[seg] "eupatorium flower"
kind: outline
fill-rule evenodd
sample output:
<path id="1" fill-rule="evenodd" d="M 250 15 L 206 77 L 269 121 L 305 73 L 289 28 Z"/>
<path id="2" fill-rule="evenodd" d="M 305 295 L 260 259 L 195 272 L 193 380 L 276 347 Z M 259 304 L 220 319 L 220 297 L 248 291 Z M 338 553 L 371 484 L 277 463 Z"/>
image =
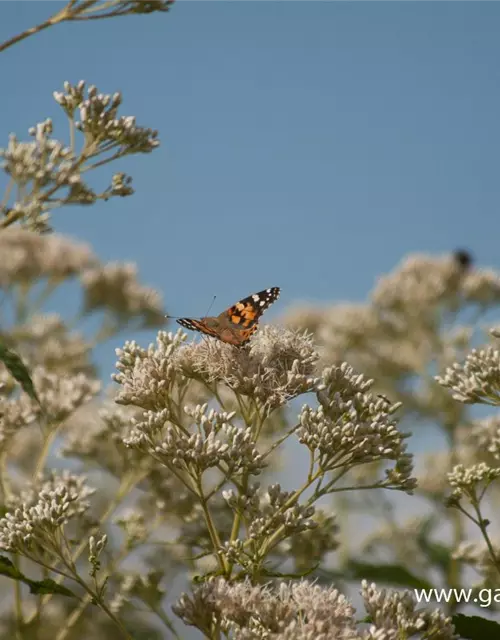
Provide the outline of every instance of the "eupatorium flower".
<path id="1" fill-rule="evenodd" d="M 9 551 L 13 551 L 23 554 L 28 554 L 32 551 L 43 552 L 53 550 L 55 542 L 54 535 L 57 530 L 69 521 L 80 516 L 86 512 L 90 505 L 87 499 L 95 491 L 86 486 L 84 477 L 74 475 L 64 471 L 61 476 L 53 472 L 49 480 L 22 493 L 14 503 L 18 505 L 9 510 L 5 516 L 0 519 L 0 548 Z"/>
<path id="2" fill-rule="evenodd" d="M 390 404 L 385 398 L 373 396 L 369 391 L 374 382 L 356 373 L 346 362 L 339 367 L 329 367 L 323 372 L 322 381 L 318 388 L 319 409 L 314 409 L 307 405 L 302 408 L 300 419 L 300 427 L 297 431 L 298 440 L 305 445 L 315 454 L 318 466 L 324 470 L 332 470 L 341 467 L 382 460 L 396 461 L 394 469 L 386 472 L 387 482 L 411 493 L 416 485 L 416 481 L 412 476 L 412 456 L 406 452 L 405 439 L 409 436 L 398 431 L 394 414 L 399 408 L 400 404 Z"/>
<path id="3" fill-rule="evenodd" d="M 0 233 L 0 254 L 3 258 L 0 262 L 0 286 L 7 288 L 15 284 L 28 283 L 41 278 L 51 279 L 55 281 L 65 279 L 76 275 L 97 263 L 97 259 L 87 245 L 72 241 L 65 237 L 56 234 L 48 235 L 42 235 L 20 228 L 7 228 Z"/>
<path id="4" fill-rule="evenodd" d="M 212 579 L 195 589 L 191 596 L 184 594 L 172 609 L 187 624 L 195 627 L 211 638 L 214 629 L 221 628 L 233 639 L 307 640 L 394 640 L 419 634 L 438 640 L 458 640 L 451 620 L 438 610 L 429 611 L 417 608 L 414 600 L 409 592 L 401 593 L 377 589 L 376 585 L 363 582 L 361 593 L 367 613 L 371 619 L 371 626 L 367 629 L 357 622 L 357 618 L 362 618 L 343 594 L 334 588 L 323 588 L 307 581 L 288 583 L 282 582 L 275 585 L 253 585 L 248 582 L 230 583 L 220 579 Z"/>
<path id="5" fill-rule="evenodd" d="M 137 317 L 142 320 L 141 327 L 157 327 L 163 325 L 165 321 L 160 294 L 154 289 L 140 285 L 137 279 L 137 267 L 133 264 L 110 263 L 105 265 L 85 270 L 80 276 L 84 293 L 84 307 L 86 311 L 104 309 L 116 315 L 121 322 L 125 322 Z"/>
<path id="6" fill-rule="evenodd" d="M 188 345 L 178 352 L 176 360 L 186 375 L 190 375 L 201 378 L 209 383 L 220 382 L 239 394 L 257 399 L 269 409 L 276 408 L 296 396 L 314 389 L 318 381 L 316 374 L 316 363 L 319 357 L 311 336 L 306 332 L 289 330 L 271 326 L 263 326 L 250 341 L 248 349 L 237 350 L 231 346 L 215 340 L 205 340 L 200 343 Z"/>
<path id="7" fill-rule="evenodd" d="M 444 376 L 436 376 L 436 380 L 443 386 L 452 390 L 454 399 L 464 403 L 480 403 L 495 405 L 500 404 L 500 352 L 492 347 L 479 350 L 473 349 L 463 365 L 457 363 L 446 369 Z"/>

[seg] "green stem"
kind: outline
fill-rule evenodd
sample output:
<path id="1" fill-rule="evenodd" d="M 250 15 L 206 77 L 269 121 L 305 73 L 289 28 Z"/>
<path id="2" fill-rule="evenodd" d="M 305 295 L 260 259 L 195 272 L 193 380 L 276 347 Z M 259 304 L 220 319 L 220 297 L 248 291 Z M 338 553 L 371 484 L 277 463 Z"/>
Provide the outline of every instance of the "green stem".
<path id="1" fill-rule="evenodd" d="M 67 19 L 68 19 L 68 9 L 69 5 L 68 5 L 62 9 L 45 21 L 36 26 L 32 27 L 21 33 L 0 44 L 0 52 L 1 52 L 23 40 L 44 30 Z"/>
<path id="2" fill-rule="evenodd" d="M 119 6 L 116 11 L 106 14 L 96 16 L 86 15 L 93 11 L 101 11 L 106 8 L 118 5 L 118 1 L 104 3 L 94 8 L 92 8 L 97 2 L 97 0 L 88 0 L 80 5 L 75 7 L 77 0 L 71 0 L 66 6 L 47 20 L 11 38 L 0 45 L 0 52 L 1 52 L 23 40 L 61 22 L 68 21 L 77 21 L 108 18 L 123 15 L 129 12 L 120 11 Z"/>
<path id="3" fill-rule="evenodd" d="M 15 183 L 14 179 L 11 176 L 5 190 L 4 196 L 0 204 L 0 212 L 4 211 L 5 209 L 10 196 L 10 194 Z"/>
<path id="4" fill-rule="evenodd" d="M 134 640 L 125 627 L 121 621 L 109 608 L 102 598 L 97 594 L 92 591 L 88 586 L 84 580 L 82 580 L 75 572 L 74 579 L 78 582 L 91 598 L 108 616 L 117 626 L 127 640 Z"/>
<path id="5" fill-rule="evenodd" d="M 180 640 L 180 637 L 177 632 L 171 620 L 160 607 L 151 606 L 150 608 L 153 613 L 158 616 L 158 617 L 163 623 L 170 631 L 176 640 Z"/>
<path id="6" fill-rule="evenodd" d="M 97 162 L 88 165 L 82 169 L 82 173 L 91 170 L 98 168 L 116 160 L 127 154 L 121 149 L 108 158 L 105 158 Z"/>
<path id="7" fill-rule="evenodd" d="M 58 432 L 59 427 L 55 427 L 51 429 L 47 434 L 45 429 L 44 432 L 44 441 L 40 452 L 38 458 L 33 475 L 34 481 L 43 471 L 44 466 L 52 444 Z"/>
<path id="8" fill-rule="evenodd" d="M 24 622 L 23 618 L 22 601 L 21 584 L 19 580 L 14 580 L 15 613 L 16 621 L 16 636 L 21 639 L 23 636 L 23 630 Z M 14 557 L 14 564 L 19 571 L 20 557 L 16 554 Z"/>
<path id="9" fill-rule="evenodd" d="M 7 461 L 7 452 L 4 451 L 0 456 L 0 491 L 3 505 L 5 503 L 10 494 L 8 490 L 8 486 Z"/>
<path id="10" fill-rule="evenodd" d="M 83 613 L 92 599 L 90 595 L 87 593 L 76 608 L 72 612 L 65 621 L 64 626 L 62 626 L 56 636 L 55 640 L 64 640 L 68 635 Z"/>
<path id="11" fill-rule="evenodd" d="M 4 219 L 0 223 L 0 228 L 7 228 L 15 222 L 23 217 L 23 212 L 18 210 L 14 211 L 15 210 L 7 210 L 7 214 Z"/>
<path id="12" fill-rule="evenodd" d="M 487 530 L 487 524 L 482 516 L 479 503 L 473 500 L 472 505 L 475 511 L 477 518 L 477 524 L 479 528 L 487 546 L 491 559 L 495 567 L 500 575 L 500 560 L 498 556 L 495 552 L 494 548 L 489 537 Z"/>
<path id="13" fill-rule="evenodd" d="M 73 117 L 69 118 L 69 126 L 70 144 L 70 148 L 73 155 L 76 155 L 75 131 L 75 123 Z"/>
<path id="14" fill-rule="evenodd" d="M 206 497 L 204 496 L 201 478 L 198 478 L 196 482 L 197 486 L 198 496 L 204 515 L 205 520 L 213 548 L 214 554 L 224 574 L 226 574 L 228 570 L 226 562 L 219 552 L 221 546 L 221 542 L 216 528 L 213 521 L 207 502 Z"/>
<path id="15" fill-rule="evenodd" d="M 55 640 L 65 640 L 70 632 L 93 599 L 88 592 L 84 597 L 79 605 L 70 615 L 59 631 Z M 130 553 L 130 548 L 126 545 L 116 557 L 109 564 L 101 575 L 101 586 L 106 579 L 110 577 L 121 563 Z M 160 526 L 164 523 L 164 519 L 158 519 L 151 527 L 147 534 L 147 538 Z M 172 624 L 172 632 L 177 636 Z M 147 545 L 147 539 L 142 542 Z M 99 588 L 96 583 L 96 592 Z M 154 613 L 159 614 L 155 609 Z"/>
<path id="16" fill-rule="evenodd" d="M 99 517 L 99 524 L 90 531 L 88 536 L 95 535 L 101 529 L 103 524 L 109 519 L 124 498 L 126 498 L 134 486 L 142 481 L 146 474 L 146 471 L 139 474 L 132 473 L 123 478 L 115 496 L 108 506 L 105 512 Z M 81 542 L 72 555 L 72 564 L 76 563 L 79 558 L 88 545 L 88 538 Z M 45 606 L 52 598 L 54 594 L 46 594 L 43 598 L 41 607 Z M 35 612 L 27 618 L 26 624 L 30 624 L 37 614 Z M 62 579 L 57 579 L 56 583 L 61 584 Z M 50 567 L 46 567 L 50 570 L 54 570 Z"/>
<path id="17" fill-rule="evenodd" d="M 277 510 L 276 515 L 280 515 L 296 503 L 302 494 L 318 479 L 325 473 L 319 469 L 310 480 L 308 479 L 301 488 L 294 492 L 292 496 Z M 268 552 L 279 540 L 281 535 L 285 528 L 285 525 L 281 525 L 262 545 L 259 554 L 263 558 Z"/>

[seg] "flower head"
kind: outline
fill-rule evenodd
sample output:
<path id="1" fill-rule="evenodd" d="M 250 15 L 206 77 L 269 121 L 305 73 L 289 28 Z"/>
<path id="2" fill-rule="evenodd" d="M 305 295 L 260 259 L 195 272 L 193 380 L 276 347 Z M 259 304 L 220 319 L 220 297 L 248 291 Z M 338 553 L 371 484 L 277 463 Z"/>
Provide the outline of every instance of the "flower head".
<path id="1" fill-rule="evenodd" d="M 373 380 L 365 380 L 363 375 L 356 374 L 346 362 L 339 367 L 329 367 L 323 372 L 322 381 L 318 388 L 319 409 L 314 409 L 306 405 L 302 408 L 300 419 L 300 427 L 297 431 L 298 439 L 317 455 L 323 469 L 330 469 L 382 460 L 392 460 L 396 462 L 394 469 L 387 471 L 387 482 L 393 483 L 410 494 L 417 483 L 412 476 L 412 456 L 406 453 L 406 446 L 404 442 L 407 436 L 398 431 L 393 415 L 401 405 L 396 404 L 392 405 L 383 397 L 375 398 L 369 391 L 373 384 Z"/>
<path id="2" fill-rule="evenodd" d="M 464 365 L 456 363 L 446 369 L 444 376 L 436 376 L 436 380 L 443 386 L 452 390 L 454 399 L 464 403 L 480 403 L 495 405 L 500 404 L 500 352 L 492 347 L 479 350 L 473 349 L 467 357 Z"/>
<path id="3" fill-rule="evenodd" d="M 116 315 L 121 322 L 125 322 L 133 318 L 140 318 L 142 327 L 155 327 L 162 326 L 165 322 L 163 310 L 159 293 L 153 289 L 142 285 L 137 281 L 137 269 L 135 265 L 129 264 L 110 263 L 101 267 L 95 267 L 87 270 L 80 275 L 84 293 L 84 306 L 87 311 L 105 309 Z"/>
<path id="4" fill-rule="evenodd" d="M 54 541 L 53 536 L 56 530 L 71 520 L 84 514 L 90 506 L 87 498 L 95 492 L 85 485 L 85 477 L 77 476 L 64 471 L 60 476 L 53 472 L 49 480 L 36 487 L 32 487 L 22 493 L 15 501 L 11 502 L 12 508 L 0 521 L 0 548 L 9 551 L 13 551 L 23 554 L 33 550 L 48 551 L 54 548 Z"/>
<path id="5" fill-rule="evenodd" d="M 96 258 L 87 245 L 77 243 L 57 234 L 47 235 L 42 235 L 20 228 L 7 228 L 0 233 L 0 254 L 3 258 L 0 262 L 0 286 L 6 288 L 12 285 L 28 283 L 43 278 L 50 279 L 54 281 L 63 280 L 77 275 L 97 262 Z"/>
<path id="6" fill-rule="evenodd" d="M 217 341 L 207 340 L 201 343 L 188 345 L 178 352 L 177 361 L 187 376 L 189 373 L 210 383 L 220 381 L 238 394 L 251 396 L 270 408 L 276 408 L 296 396 L 314 389 L 318 380 L 315 376 L 316 363 L 319 357 L 311 337 L 307 332 L 294 331 L 265 325 L 251 340 L 248 349 L 236 349 L 230 345 Z"/>

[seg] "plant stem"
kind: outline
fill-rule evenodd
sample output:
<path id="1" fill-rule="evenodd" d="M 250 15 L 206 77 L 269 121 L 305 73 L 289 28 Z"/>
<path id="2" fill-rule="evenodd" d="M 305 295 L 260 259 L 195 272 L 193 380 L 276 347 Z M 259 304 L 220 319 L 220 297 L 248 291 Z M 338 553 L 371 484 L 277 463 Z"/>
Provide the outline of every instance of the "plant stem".
<path id="1" fill-rule="evenodd" d="M 47 434 L 45 429 L 43 432 L 44 438 L 42 448 L 39 455 L 33 475 L 33 479 L 36 480 L 37 476 L 42 473 L 44 466 L 52 444 L 58 432 L 58 428 L 54 426 Z"/>
<path id="2" fill-rule="evenodd" d="M 197 483 L 198 499 L 200 500 L 200 504 L 202 508 L 215 555 L 222 571 L 226 573 L 228 569 L 226 562 L 223 557 L 218 553 L 221 546 L 221 542 L 216 528 L 213 522 L 203 490 L 201 479 L 197 479 Z"/>
<path id="3" fill-rule="evenodd" d="M 95 527 L 89 532 L 89 536 L 97 533 L 102 526 L 116 509 L 124 498 L 128 495 L 132 488 L 142 480 L 145 474 L 132 474 L 123 478 L 120 486 L 115 496 L 108 506 L 105 512 L 100 516 L 99 525 Z M 72 556 L 72 562 L 75 563 L 86 548 L 88 544 L 88 539 L 84 539 L 76 549 Z M 41 608 L 47 604 L 53 596 L 53 594 L 46 594 L 42 600 Z M 32 615 L 28 617 L 26 624 L 30 624 L 37 614 L 36 610 Z M 61 585 L 62 579 L 57 579 L 56 582 Z"/>
<path id="4" fill-rule="evenodd" d="M 21 33 L 0 44 L 0 52 L 1 52 L 23 40 L 67 19 L 71 15 L 70 8 L 72 3 L 70 3 L 45 21 L 36 26 L 32 27 Z"/>
<path id="5" fill-rule="evenodd" d="M 10 194 L 15 183 L 14 179 L 11 176 L 5 190 L 4 196 L 1 203 L 0 204 L 0 212 L 1 212 L 5 209 L 10 196 Z"/>
<path id="6" fill-rule="evenodd" d="M 472 501 L 472 505 L 476 513 L 477 519 L 477 524 L 481 531 L 483 537 L 487 546 L 491 559 L 495 567 L 500 575 L 500 561 L 494 549 L 487 531 L 487 524 L 482 516 L 479 503 L 475 501 Z"/>
<path id="7" fill-rule="evenodd" d="M 24 625 L 22 605 L 21 583 L 17 579 L 14 582 L 15 610 L 16 624 L 16 636 L 21 639 L 23 636 L 22 630 Z M 20 560 L 16 553 L 14 557 L 14 563 L 17 569 L 19 569 L 19 564 Z"/>

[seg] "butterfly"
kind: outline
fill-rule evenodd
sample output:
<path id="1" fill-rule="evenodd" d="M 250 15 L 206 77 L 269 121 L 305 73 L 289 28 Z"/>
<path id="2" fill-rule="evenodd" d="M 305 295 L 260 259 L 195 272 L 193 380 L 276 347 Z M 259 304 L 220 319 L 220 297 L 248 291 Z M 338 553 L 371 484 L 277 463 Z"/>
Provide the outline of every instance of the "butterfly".
<path id="1" fill-rule="evenodd" d="M 280 288 L 272 287 L 249 296 L 239 301 L 216 317 L 205 317 L 200 319 L 182 318 L 176 320 L 180 325 L 190 330 L 194 330 L 213 337 L 237 347 L 243 347 L 258 328 L 258 321 L 266 309 L 277 300 L 280 294 Z"/>

